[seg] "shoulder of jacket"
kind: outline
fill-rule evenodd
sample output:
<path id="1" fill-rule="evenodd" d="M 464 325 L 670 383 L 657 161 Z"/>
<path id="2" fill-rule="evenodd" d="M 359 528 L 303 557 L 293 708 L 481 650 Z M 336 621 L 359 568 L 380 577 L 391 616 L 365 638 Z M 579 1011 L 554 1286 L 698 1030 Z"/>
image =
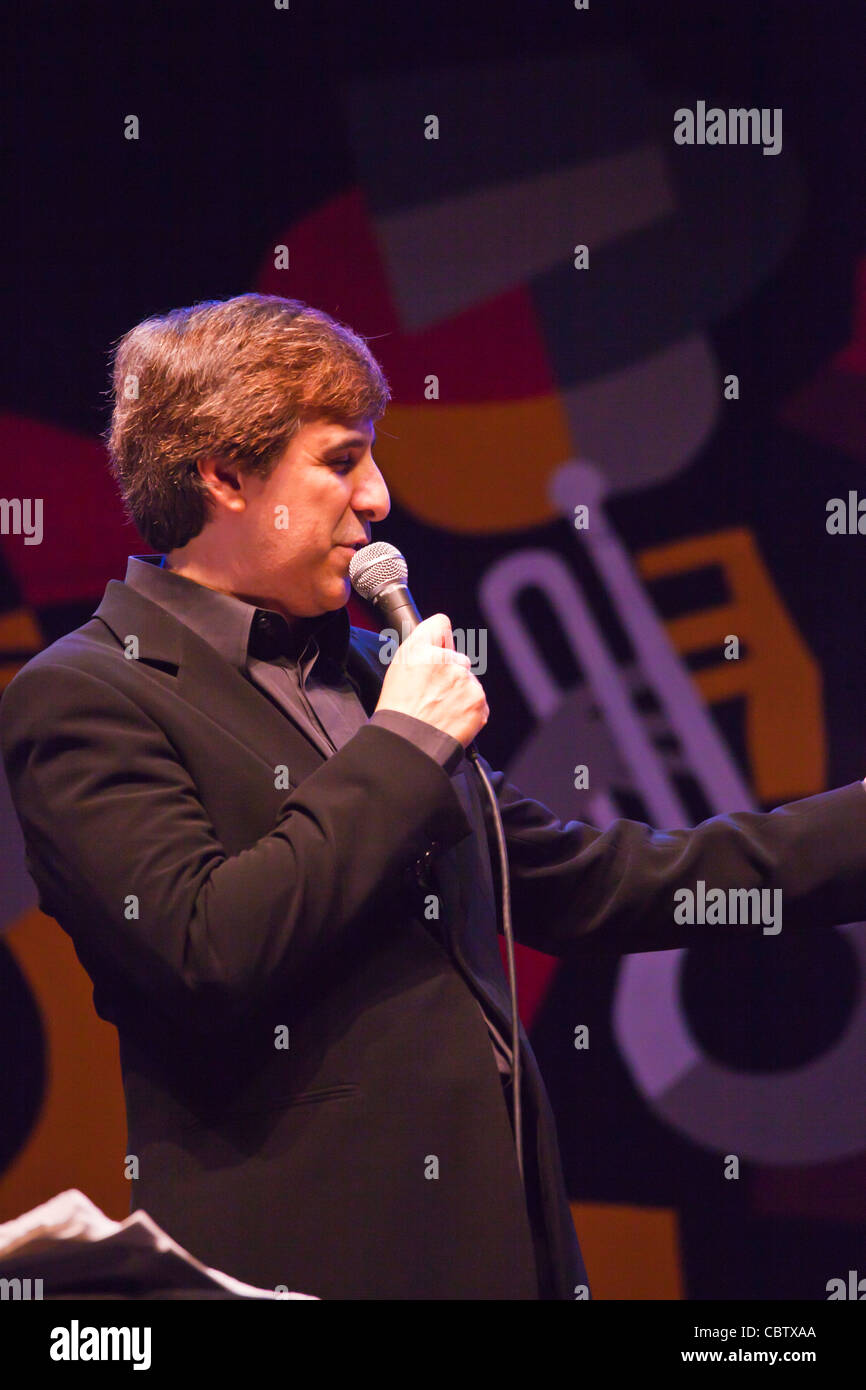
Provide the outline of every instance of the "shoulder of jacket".
<path id="1" fill-rule="evenodd" d="M 72 670 L 96 676 L 104 661 L 105 656 L 116 650 L 116 644 L 109 644 L 99 640 L 101 633 L 105 631 L 104 625 L 97 620 L 91 619 L 86 623 L 59 637 L 28 659 L 7 685 L 4 695 L 17 686 L 36 677 L 43 679 L 66 670 Z"/>
<path id="2" fill-rule="evenodd" d="M 113 641 L 109 644 L 99 640 L 98 630 L 103 628 L 102 623 L 89 623 L 60 637 L 30 658 L 16 673 L 0 695 L 0 735 L 5 743 L 13 724 L 20 730 L 44 726 L 46 718 L 71 702 L 80 701 L 86 692 L 99 692 L 99 701 L 115 699 L 125 705 L 130 702 L 129 695 L 120 689 L 117 679 L 118 646 Z"/>
<path id="3" fill-rule="evenodd" d="M 380 665 L 379 656 L 381 645 L 380 634 L 374 631 L 350 625 L 350 644 L 365 657 L 374 662 L 377 666 Z"/>

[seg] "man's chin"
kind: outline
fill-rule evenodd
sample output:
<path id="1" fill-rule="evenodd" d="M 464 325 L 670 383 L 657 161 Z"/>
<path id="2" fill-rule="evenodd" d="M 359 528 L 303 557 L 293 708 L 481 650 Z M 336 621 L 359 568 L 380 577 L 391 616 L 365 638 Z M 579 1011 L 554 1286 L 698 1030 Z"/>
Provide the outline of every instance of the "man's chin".
<path id="1" fill-rule="evenodd" d="M 328 595 L 327 597 L 323 595 L 322 601 L 325 606 L 325 611 L 335 611 L 342 607 L 347 603 L 352 591 L 352 586 L 347 576 L 339 585 L 339 592 L 335 589 L 333 593 Z"/>

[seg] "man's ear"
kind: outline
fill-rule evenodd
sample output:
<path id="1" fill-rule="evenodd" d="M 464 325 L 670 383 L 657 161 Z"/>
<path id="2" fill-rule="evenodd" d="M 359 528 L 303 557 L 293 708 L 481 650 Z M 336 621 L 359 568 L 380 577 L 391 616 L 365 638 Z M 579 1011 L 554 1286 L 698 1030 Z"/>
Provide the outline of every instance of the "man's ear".
<path id="1" fill-rule="evenodd" d="M 244 495 L 243 476 L 238 463 L 213 455 L 198 459 L 196 465 L 198 471 L 208 491 L 210 503 L 215 511 L 221 506 L 234 510 L 242 510 L 246 503 Z"/>

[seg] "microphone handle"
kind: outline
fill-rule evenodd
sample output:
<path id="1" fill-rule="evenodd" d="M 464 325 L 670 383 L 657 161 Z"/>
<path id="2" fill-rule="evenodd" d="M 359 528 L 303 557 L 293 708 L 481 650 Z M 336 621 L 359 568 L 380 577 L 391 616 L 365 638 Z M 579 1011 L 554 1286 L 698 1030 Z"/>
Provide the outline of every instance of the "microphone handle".
<path id="1" fill-rule="evenodd" d="M 374 601 L 384 618 L 387 626 L 395 630 L 399 635 L 400 645 L 422 621 L 407 584 L 396 582 L 389 585 L 379 593 Z M 477 762 L 478 753 L 474 740 L 464 749 L 465 756 Z"/>
<path id="2" fill-rule="evenodd" d="M 389 585 L 376 596 L 375 603 L 385 619 L 386 626 L 394 629 L 400 634 L 399 639 L 400 644 L 418 626 L 422 620 L 407 585 L 397 582 Z"/>

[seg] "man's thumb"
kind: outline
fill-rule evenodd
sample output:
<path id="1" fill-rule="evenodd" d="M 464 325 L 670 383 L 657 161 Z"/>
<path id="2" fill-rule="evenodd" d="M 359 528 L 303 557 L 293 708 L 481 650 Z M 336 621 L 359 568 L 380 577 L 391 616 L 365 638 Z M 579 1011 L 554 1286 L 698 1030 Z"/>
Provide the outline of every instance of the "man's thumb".
<path id="1" fill-rule="evenodd" d="M 407 640 L 412 641 L 416 640 L 438 646 L 454 649 L 454 640 L 450 619 L 444 613 L 437 613 L 421 622 Z"/>

